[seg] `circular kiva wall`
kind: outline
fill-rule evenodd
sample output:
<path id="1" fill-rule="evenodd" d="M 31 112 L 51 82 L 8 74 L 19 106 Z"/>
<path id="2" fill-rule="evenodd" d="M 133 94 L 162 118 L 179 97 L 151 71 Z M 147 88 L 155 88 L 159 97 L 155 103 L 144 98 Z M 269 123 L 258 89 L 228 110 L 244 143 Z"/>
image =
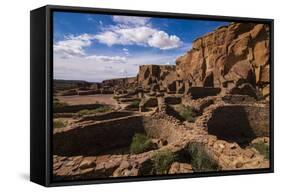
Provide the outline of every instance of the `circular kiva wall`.
<path id="1" fill-rule="evenodd" d="M 211 116 L 207 122 L 207 129 L 209 134 L 215 135 L 220 139 L 229 141 L 236 142 L 242 145 L 247 144 L 253 139 L 257 137 L 269 136 L 269 107 L 263 105 L 259 106 L 239 105 L 227 105 L 225 106 L 221 106 L 217 108 L 213 111 Z"/>

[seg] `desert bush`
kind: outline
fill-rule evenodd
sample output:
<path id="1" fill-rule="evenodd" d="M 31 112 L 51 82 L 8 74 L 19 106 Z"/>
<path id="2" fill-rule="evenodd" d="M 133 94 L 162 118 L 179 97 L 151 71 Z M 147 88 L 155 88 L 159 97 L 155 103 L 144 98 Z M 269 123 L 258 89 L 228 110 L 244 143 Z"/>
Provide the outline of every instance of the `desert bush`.
<path id="1" fill-rule="evenodd" d="M 194 108 L 192 108 L 188 106 L 187 107 L 183 106 L 183 108 L 182 106 L 179 112 L 179 114 L 181 117 L 189 122 L 194 122 L 195 120 L 196 114 L 193 109 Z"/>
<path id="2" fill-rule="evenodd" d="M 67 124 L 68 123 L 61 120 L 53 120 L 53 128 L 62 128 L 66 126 Z"/>
<path id="3" fill-rule="evenodd" d="M 117 96 L 113 96 L 113 99 L 118 100 L 120 98 Z"/>
<path id="4" fill-rule="evenodd" d="M 131 153 L 137 154 L 147 151 L 151 150 L 153 148 L 153 144 L 150 138 L 147 137 L 147 136 L 143 134 L 138 133 L 136 134 L 135 134 L 133 138 L 131 143 L 130 148 Z"/>
<path id="5" fill-rule="evenodd" d="M 77 113 L 79 116 L 90 115 L 94 114 L 107 112 L 111 110 L 112 109 L 108 106 L 102 106 L 101 104 L 101 106 L 95 109 L 89 109 L 91 110 L 87 109 L 84 109 L 77 112 L 79 113 Z"/>
<path id="6" fill-rule="evenodd" d="M 153 157 L 152 159 L 153 163 L 153 173 L 158 174 L 167 174 L 172 163 L 176 161 L 177 160 L 177 156 L 172 152 L 167 150 L 166 151 L 156 152 Z"/>
<path id="7" fill-rule="evenodd" d="M 269 159 L 269 145 L 264 143 L 265 142 L 259 141 L 261 142 L 254 143 L 250 145 L 255 148 L 259 153 L 265 157 L 265 159 Z"/>
<path id="8" fill-rule="evenodd" d="M 215 171 L 219 170 L 219 167 L 217 163 L 205 148 L 203 145 L 204 144 L 195 143 L 191 143 L 188 148 L 188 151 L 191 157 L 191 164 L 194 171 L 198 172 Z"/>
<path id="9" fill-rule="evenodd" d="M 69 104 L 62 102 L 60 102 L 59 99 L 55 98 L 53 100 L 53 108 L 54 110 L 57 109 L 67 106 Z"/>

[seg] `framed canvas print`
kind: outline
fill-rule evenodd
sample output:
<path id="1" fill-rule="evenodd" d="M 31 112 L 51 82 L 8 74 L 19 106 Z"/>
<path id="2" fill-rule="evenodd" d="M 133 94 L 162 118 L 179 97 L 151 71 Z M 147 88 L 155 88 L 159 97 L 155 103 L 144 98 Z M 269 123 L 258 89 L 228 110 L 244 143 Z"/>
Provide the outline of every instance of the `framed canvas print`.
<path id="1" fill-rule="evenodd" d="M 51 186 L 164 179 L 230 175 L 273 172 L 273 19 L 264 19 L 138 11 L 56 6 L 49 5 L 31 11 L 31 162 L 31 181 L 47 186 Z"/>

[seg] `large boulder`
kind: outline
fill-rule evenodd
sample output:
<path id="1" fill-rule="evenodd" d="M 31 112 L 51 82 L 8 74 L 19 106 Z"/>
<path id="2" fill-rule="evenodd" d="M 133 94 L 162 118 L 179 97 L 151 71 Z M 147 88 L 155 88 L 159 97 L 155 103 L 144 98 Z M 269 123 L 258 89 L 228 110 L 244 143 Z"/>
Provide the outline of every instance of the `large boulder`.
<path id="1" fill-rule="evenodd" d="M 185 163 L 173 162 L 175 163 L 172 163 L 169 170 L 169 174 L 174 174 L 189 173 L 193 173 L 193 170 L 191 164 Z"/>

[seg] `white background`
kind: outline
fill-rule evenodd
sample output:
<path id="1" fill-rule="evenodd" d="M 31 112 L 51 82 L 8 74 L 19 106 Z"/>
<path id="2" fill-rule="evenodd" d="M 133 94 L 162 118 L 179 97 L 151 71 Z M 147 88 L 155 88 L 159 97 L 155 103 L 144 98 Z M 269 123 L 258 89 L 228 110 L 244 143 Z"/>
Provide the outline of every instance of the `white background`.
<path id="1" fill-rule="evenodd" d="M 11 0 L 1 1 L 0 22 L 0 45 L 1 49 L 0 60 L 0 148 L 1 155 L 0 158 L 0 191 L 28 191 L 32 192 L 45 191 L 83 191 L 120 191 L 124 192 L 131 191 L 171 191 L 221 191 L 225 192 L 254 191 L 273 191 L 280 190 L 281 175 L 280 142 L 280 128 L 281 100 L 280 85 L 281 81 L 280 58 L 280 41 L 281 27 L 280 22 L 281 16 L 280 5 L 278 5 L 278 0 L 257 0 L 253 1 L 239 0 L 225 1 L 227 0 L 208 0 L 204 1 L 196 0 L 126 0 L 28 0 L 19 1 Z M 130 9 L 154 11 L 179 12 L 186 13 L 220 15 L 271 18 L 275 19 L 275 132 L 275 174 L 267 174 L 203 178 L 141 182 L 137 182 L 113 184 L 106 184 L 50 188 L 45 188 L 33 183 L 29 182 L 29 73 L 29 11 L 46 4 L 56 4 L 107 8 Z"/>

